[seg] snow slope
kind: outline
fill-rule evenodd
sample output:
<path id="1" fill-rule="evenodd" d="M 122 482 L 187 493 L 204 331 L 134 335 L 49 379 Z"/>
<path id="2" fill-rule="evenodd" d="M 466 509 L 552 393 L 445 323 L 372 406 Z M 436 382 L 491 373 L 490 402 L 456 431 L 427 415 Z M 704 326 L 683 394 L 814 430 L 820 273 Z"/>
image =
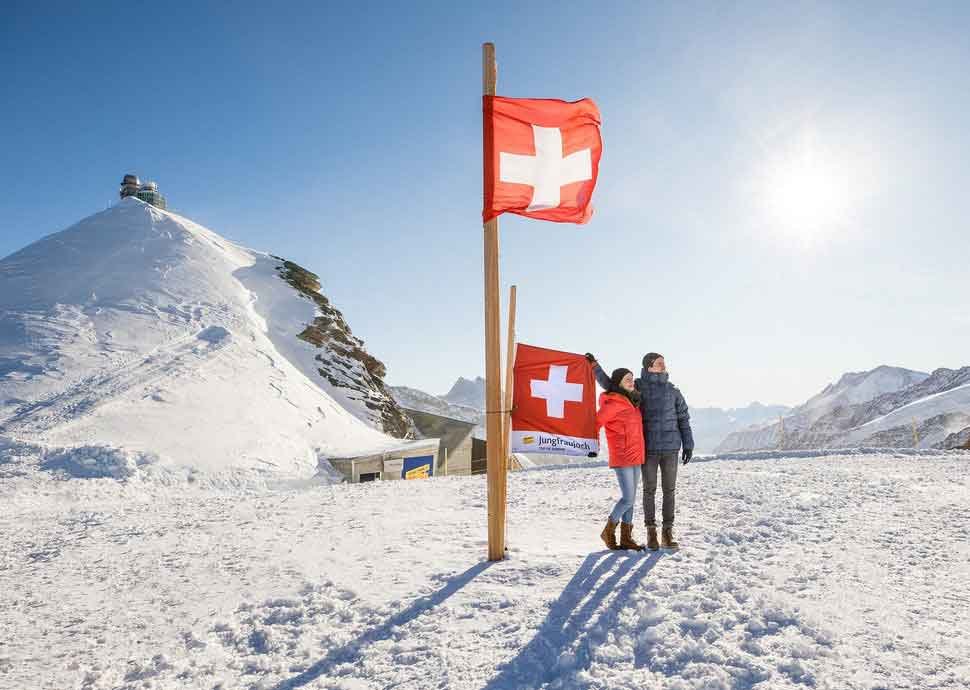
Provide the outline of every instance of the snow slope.
<path id="1" fill-rule="evenodd" d="M 8 446 L 0 471 L 0 689 L 171 690 L 332 688 L 346 690 L 450 688 L 454 690 L 615 689 L 874 690 L 878 688 L 970 688 L 970 453 L 917 452 L 790 457 L 763 453 L 740 459 L 697 460 L 681 470 L 678 491 L 680 553 L 638 554 L 603 551 L 597 536 L 616 492 L 614 475 L 603 465 L 515 472 L 509 480 L 509 560 L 485 563 L 485 478 L 476 477 L 334 486 L 200 489 L 132 479 L 57 482 L 37 471 L 32 449 Z"/>
<path id="2" fill-rule="evenodd" d="M 281 259 L 240 247 L 184 218 L 130 198 L 0 261 L 0 436 L 36 444 L 56 454 L 59 448 L 93 448 L 133 458 L 136 465 L 155 464 L 214 472 L 238 468 L 303 476 L 315 473 L 320 457 L 382 447 L 395 442 L 362 421 L 368 418 L 367 400 L 328 386 L 315 372 L 320 349 L 295 337 L 319 314 L 316 305 L 280 278 Z"/>

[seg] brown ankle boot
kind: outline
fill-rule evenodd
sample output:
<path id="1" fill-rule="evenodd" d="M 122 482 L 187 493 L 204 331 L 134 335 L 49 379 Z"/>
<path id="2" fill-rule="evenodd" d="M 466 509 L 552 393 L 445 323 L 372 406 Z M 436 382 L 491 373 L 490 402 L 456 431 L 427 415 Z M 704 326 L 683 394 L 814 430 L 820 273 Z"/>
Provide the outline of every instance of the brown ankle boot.
<path id="1" fill-rule="evenodd" d="M 662 546 L 664 549 L 675 550 L 679 549 L 679 543 L 674 540 L 673 536 L 672 527 L 663 527 L 662 532 Z"/>
<path id="2" fill-rule="evenodd" d="M 614 550 L 619 549 L 616 539 L 616 528 L 618 523 L 615 522 L 609 517 L 606 526 L 601 534 L 601 538 L 609 549 Z"/>
<path id="3" fill-rule="evenodd" d="M 658 539 L 657 526 L 647 526 L 648 538 L 647 544 L 647 548 L 652 551 L 657 551 L 660 547 Z"/>
<path id="4" fill-rule="evenodd" d="M 633 524 L 629 523 L 621 522 L 620 530 L 621 536 L 619 546 L 620 549 L 629 550 L 642 551 L 644 547 L 633 540 L 632 534 Z"/>

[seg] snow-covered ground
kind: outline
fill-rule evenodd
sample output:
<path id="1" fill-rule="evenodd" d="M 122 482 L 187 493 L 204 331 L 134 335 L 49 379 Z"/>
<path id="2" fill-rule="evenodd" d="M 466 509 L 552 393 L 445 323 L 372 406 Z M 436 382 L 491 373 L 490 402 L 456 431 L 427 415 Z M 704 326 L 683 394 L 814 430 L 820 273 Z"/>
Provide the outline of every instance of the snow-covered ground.
<path id="1" fill-rule="evenodd" d="M 139 472 L 127 479 L 54 479 L 28 446 L 7 441 L 0 450 L 0 688 L 170 689 L 197 688 L 447 688 L 504 689 L 539 688 L 967 688 L 970 676 L 970 455 L 955 453 L 836 455 L 699 459 L 681 470 L 677 535 L 685 546 L 680 553 L 636 554 L 603 551 L 597 536 L 615 493 L 613 474 L 603 466 L 529 470 L 509 476 L 509 560 L 489 565 L 485 555 L 485 482 L 479 477 L 332 486 L 312 483 L 202 485 Z"/>

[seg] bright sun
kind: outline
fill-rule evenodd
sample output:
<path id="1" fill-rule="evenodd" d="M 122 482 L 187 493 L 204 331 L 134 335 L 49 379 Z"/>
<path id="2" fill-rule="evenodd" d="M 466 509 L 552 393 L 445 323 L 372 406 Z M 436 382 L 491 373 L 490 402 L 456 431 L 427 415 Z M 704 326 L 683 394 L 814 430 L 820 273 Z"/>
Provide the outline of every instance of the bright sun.
<path id="1" fill-rule="evenodd" d="M 766 215 L 773 228 L 804 244 L 813 244 L 836 232 L 844 226 L 853 207 L 854 191 L 848 160 L 840 161 L 839 157 L 825 150 L 812 140 L 803 140 L 789 151 L 773 160 L 767 167 L 762 179 L 762 194 Z"/>

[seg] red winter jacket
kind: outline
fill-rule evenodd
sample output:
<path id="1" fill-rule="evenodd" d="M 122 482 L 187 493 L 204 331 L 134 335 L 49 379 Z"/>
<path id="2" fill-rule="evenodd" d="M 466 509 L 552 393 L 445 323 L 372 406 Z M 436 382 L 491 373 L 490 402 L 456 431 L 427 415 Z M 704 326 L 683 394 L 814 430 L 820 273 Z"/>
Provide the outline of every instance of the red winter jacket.
<path id="1" fill-rule="evenodd" d="M 642 417 L 639 409 L 633 405 L 627 397 L 621 394 L 604 392 L 600 395 L 597 416 L 597 431 L 605 426 L 607 442 L 609 449 L 609 467 L 639 466 L 643 464 L 645 455 L 645 445 L 642 424 Z"/>

